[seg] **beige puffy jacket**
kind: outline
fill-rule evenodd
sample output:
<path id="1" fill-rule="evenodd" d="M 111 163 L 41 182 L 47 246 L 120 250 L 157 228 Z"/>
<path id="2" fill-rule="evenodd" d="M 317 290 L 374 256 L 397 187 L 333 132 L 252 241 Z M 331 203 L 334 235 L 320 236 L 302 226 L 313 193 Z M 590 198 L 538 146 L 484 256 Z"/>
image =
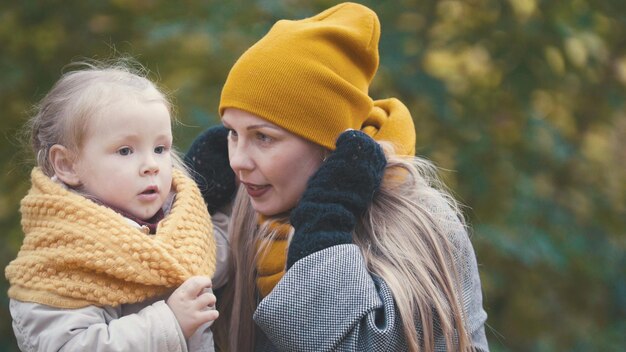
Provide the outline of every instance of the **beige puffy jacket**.
<path id="1" fill-rule="evenodd" d="M 165 302 L 166 296 L 143 302 L 112 307 L 104 307 L 90 306 L 78 309 L 62 309 L 34 303 L 10 300 L 10 310 L 13 320 L 13 328 L 20 351 L 83 351 L 98 352 L 113 351 L 196 352 L 214 351 L 213 339 L 209 324 L 201 326 L 187 342 L 173 313 Z M 217 212 L 212 218 L 214 225 L 214 233 L 217 244 L 217 264 L 213 282 L 213 288 L 221 287 L 225 281 L 225 273 L 228 249 L 227 236 L 228 216 Z"/>
<path id="2" fill-rule="evenodd" d="M 187 342 L 172 311 L 163 299 L 150 302 L 123 305 L 115 307 L 102 307 L 92 306 L 76 309 L 61 309 L 35 303 L 17 301 L 12 299 L 10 303 L 10 311 L 13 318 L 13 328 L 20 351 L 88 351 L 93 352 L 116 351 L 156 351 L 161 352 L 214 351 L 212 334 L 208 326 L 202 326 Z"/>

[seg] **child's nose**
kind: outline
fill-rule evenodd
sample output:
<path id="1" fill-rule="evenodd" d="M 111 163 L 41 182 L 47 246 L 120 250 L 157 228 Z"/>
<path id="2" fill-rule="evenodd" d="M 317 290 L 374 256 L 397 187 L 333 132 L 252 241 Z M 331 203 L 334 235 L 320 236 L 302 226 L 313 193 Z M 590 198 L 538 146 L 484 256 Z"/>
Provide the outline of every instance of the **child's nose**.
<path id="1" fill-rule="evenodd" d="M 153 156 L 148 156 L 145 161 L 141 169 L 141 173 L 145 175 L 155 174 L 158 173 L 159 169 L 158 163 L 156 161 Z"/>

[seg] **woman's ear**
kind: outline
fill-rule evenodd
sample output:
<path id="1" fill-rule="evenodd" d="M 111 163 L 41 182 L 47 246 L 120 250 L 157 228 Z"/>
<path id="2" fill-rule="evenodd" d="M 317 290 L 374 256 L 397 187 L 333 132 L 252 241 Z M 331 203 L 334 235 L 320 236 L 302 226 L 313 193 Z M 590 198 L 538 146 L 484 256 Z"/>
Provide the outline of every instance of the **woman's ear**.
<path id="1" fill-rule="evenodd" d="M 75 187 L 81 184 L 75 165 L 76 157 L 73 152 L 64 146 L 57 144 L 50 146 L 48 158 L 54 170 L 56 176 L 64 183 L 71 187 Z"/>

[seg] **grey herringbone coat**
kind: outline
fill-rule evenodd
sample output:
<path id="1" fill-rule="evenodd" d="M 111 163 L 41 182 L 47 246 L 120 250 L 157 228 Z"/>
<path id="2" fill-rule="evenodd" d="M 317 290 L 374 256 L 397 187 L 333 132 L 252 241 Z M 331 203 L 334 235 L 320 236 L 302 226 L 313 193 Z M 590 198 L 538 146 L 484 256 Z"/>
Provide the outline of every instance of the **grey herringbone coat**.
<path id="1" fill-rule="evenodd" d="M 257 342 L 257 351 L 402 351 L 406 350 L 401 324 L 390 289 L 382 279 L 373 276 L 368 272 L 359 248 L 352 244 L 334 246 L 305 257 L 294 264 L 268 296 L 261 301 L 253 317 L 265 334 Z M 482 295 L 475 254 L 467 233 L 452 211 L 445 206 L 433 206 L 432 211 L 446 211 L 446 229 L 455 251 L 454 256 L 462 283 L 462 300 L 467 326 L 474 347 L 479 351 L 489 351 L 484 329 L 487 315 L 482 306 Z M 442 336 L 436 336 L 436 351 L 446 351 Z M 422 333 L 419 326 L 417 334 Z"/>

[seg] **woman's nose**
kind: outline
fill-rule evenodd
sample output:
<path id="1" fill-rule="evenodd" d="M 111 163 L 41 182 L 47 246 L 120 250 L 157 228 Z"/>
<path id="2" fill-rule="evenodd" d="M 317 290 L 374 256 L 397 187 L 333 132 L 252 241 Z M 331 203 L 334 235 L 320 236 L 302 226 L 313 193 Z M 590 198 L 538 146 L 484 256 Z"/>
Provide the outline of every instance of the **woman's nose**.
<path id="1" fill-rule="evenodd" d="M 251 171 L 254 167 L 254 163 L 248 151 L 243 143 L 238 143 L 233 145 L 229 145 L 229 156 L 230 166 L 237 175 L 241 171 Z"/>

